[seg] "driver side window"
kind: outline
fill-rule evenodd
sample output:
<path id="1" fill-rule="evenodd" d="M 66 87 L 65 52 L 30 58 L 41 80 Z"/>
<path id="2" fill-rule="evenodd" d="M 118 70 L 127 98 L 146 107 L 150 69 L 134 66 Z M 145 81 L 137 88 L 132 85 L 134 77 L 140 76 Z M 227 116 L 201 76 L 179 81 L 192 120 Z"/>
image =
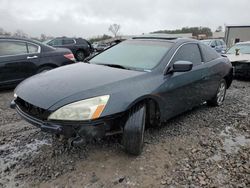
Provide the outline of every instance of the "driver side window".
<path id="1" fill-rule="evenodd" d="M 200 50 L 197 44 L 185 44 L 179 49 L 172 60 L 172 64 L 173 63 L 177 61 L 189 61 L 193 63 L 193 66 L 196 66 L 202 64 L 202 60 L 200 52 Z"/>
<path id="2" fill-rule="evenodd" d="M 27 50 L 26 43 L 21 41 L 6 41 L 2 40 L 4 41 L 0 41 L 0 56 L 7 56 L 20 55 L 27 54 L 28 52 Z"/>

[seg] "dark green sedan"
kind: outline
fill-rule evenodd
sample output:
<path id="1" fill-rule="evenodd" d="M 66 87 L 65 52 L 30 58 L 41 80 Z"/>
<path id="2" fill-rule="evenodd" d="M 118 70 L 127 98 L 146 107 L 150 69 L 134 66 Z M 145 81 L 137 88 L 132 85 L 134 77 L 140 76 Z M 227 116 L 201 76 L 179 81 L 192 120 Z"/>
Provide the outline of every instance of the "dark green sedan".
<path id="1" fill-rule="evenodd" d="M 179 114 L 205 102 L 209 105 L 216 106 L 222 105 L 225 98 L 226 90 L 232 83 L 232 65 L 226 57 L 221 56 L 208 46 L 196 40 L 188 39 L 171 39 L 160 36 L 141 36 L 120 43 L 91 58 L 85 63 L 74 64 L 36 75 L 22 82 L 15 90 L 15 97 L 11 105 L 23 118 L 43 131 L 71 138 L 71 145 L 82 144 L 86 139 L 99 138 L 114 134 L 122 134 L 124 148 L 128 153 L 138 155 L 143 151 L 145 125 L 155 126 Z"/>

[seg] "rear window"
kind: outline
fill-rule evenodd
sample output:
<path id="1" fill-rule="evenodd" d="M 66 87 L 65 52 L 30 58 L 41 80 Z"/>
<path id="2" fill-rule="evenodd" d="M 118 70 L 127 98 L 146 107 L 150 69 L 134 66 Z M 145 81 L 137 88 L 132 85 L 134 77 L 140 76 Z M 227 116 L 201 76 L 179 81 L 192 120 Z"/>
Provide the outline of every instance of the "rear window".
<path id="1" fill-rule="evenodd" d="M 15 55 L 27 54 L 28 53 L 27 50 L 26 44 L 25 42 L 13 41 L 0 41 L 0 56 L 4 56 Z"/>
<path id="2" fill-rule="evenodd" d="M 64 45 L 73 44 L 76 42 L 72 39 L 64 39 L 63 42 Z"/>
<path id="3" fill-rule="evenodd" d="M 172 43 L 168 42 L 151 41 L 129 40 L 131 41 L 126 41 L 119 44 L 111 48 L 96 56 L 90 60 L 90 63 L 97 64 L 114 64 L 136 69 L 149 70 L 155 67 L 169 50 L 172 46 Z"/>
<path id="4" fill-rule="evenodd" d="M 225 45 L 225 42 L 222 40 L 220 40 L 221 45 Z"/>
<path id="5" fill-rule="evenodd" d="M 220 56 L 215 50 L 208 46 L 201 43 L 200 46 L 202 51 L 203 59 L 204 57 L 204 62 L 209 62 L 216 59 L 220 57 Z"/>

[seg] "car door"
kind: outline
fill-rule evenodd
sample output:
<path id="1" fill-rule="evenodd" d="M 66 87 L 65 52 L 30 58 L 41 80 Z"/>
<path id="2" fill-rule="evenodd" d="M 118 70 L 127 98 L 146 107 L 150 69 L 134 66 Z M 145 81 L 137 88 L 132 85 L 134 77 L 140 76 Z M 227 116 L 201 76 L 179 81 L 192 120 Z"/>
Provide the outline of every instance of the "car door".
<path id="1" fill-rule="evenodd" d="M 6 84 L 13 84 L 17 83 L 30 76 L 34 73 L 36 69 L 36 65 L 35 65 L 39 60 L 38 46 L 36 47 L 37 51 L 36 53 L 31 53 L 29 53 L 29 49 L 32 52 L 32 44 L 27 45 L 27 42 L 19 40 L 0 40 L 0 83 L 1 85 Z"/>
<path id="2" fill-rule="evenodd" d="M 190 109 L 196 105 L 200 104 L 203 100 L 202 93 L 201 88 L 202 90 L 202 77 L 204 69 L 202 61 L 202 58 L 199 47 L 196 43 L 187 43 L 180 47 L 172 59 L 169 66 L 171 67 L 175 62 L 180 61 L 189 61 L 193 63 L 193 67 L 191 71 L 185 72 L 177 72 L 165 75 L 164 91 L 162 95 L 165 101 L 165 105 L 166 119 L 168 119 L 185 111 Z"/>
<path id="3" fill-rule="evenodd" d="M 224 61 L 222 57 L 212 49 L 207 46 L 203 44 L 200 44 L 199 43 L 203 58 L 205 63 L 204 64 L 203 81 L 203 95 L 204 95 L 206 100 L 208 100 L 212 98 L 215 94 L 217 90 L 219 83 L 221 79 L 221 69 L 223 69 L 222 64 L 223 66 L 223 61 Z"/>

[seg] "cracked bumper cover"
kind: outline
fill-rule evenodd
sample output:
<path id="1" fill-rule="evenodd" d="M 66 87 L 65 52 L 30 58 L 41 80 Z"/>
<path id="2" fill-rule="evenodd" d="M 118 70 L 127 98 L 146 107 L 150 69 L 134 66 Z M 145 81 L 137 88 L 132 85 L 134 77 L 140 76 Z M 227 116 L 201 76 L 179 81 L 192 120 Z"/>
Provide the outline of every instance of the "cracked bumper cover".
<path id="1" fill-rule="evenodd" d="M 17 113 L 24 119 L 31 124 L 41 129 L 41 131 L 54 134 L 58 134 L 63 135 L 67 137 L 72 137 L 79 136 L 87 138 L 100 138 L 109 135 L 120 133 L 122 132 L 120 127 L 115 127 L 113 126 L 117 120 L 122 115 L 116 115 L 115 117 L 111 117 L 106 119 L 100 119 L 83 122 L 70 122 L 72 123 L 56 122 L 44 121 L 36 118 L 28 114 L 21 110 L 15 102 L 14 99 L 9 106 L 13 109 L 16 109 Z"/>

